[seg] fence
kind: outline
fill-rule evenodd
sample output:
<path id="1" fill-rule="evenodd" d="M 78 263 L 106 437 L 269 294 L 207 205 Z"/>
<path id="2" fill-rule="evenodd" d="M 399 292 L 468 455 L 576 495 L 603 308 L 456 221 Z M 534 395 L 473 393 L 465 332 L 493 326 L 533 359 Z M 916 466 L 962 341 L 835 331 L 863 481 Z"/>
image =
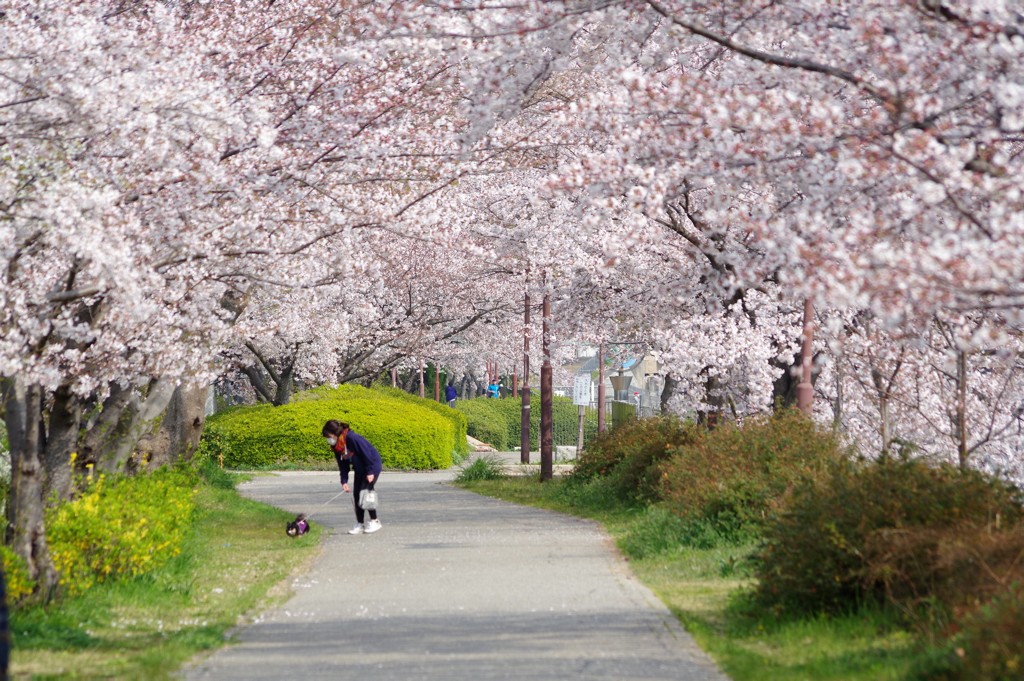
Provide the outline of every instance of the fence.
<path id="1" fill-rule="evenodd" d="M 579 435 L 579 407 L 573 404 L 563 395 L 558 395 L 554 403 L 552 426 L 553 453 L 556 461 L 573 459 L 578 455 L 577 446 Z M 656 408 L 633 401 L 606 399 L 605 405 L 606 427 L 612 428 L 628 420 L 653 416 L 658 413 Z M 534 455 L 531 460 L 539 456 L 539 433 L 540 395 L 536 389 L 531 389 L 531 448 Z M 598 409 L 596 403 L 592 403 L 583 409 L 583 448 L 597 436 Z M 515 418 L 512 426 L 513 434 L 507 445 L 514 450 L 519 450 L 520 433 L 519 420 Z M 488 401 L 493 398 L 481 398 L 476 399 Z"/>

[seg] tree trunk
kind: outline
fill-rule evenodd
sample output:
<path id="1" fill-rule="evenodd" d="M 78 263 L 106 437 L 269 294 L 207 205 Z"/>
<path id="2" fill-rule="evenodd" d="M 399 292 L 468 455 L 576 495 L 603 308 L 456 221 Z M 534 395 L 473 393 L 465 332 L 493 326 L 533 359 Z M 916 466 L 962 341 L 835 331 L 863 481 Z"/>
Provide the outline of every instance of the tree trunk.
<path id="1" fill-rule="evenodd" d="M 967 353 L 960 349 L 957 353 L 957 387 L 958 391 L 956 407 L 958 457 L 960 469 L 967 470 L 969 452 L 968 445 L 967 410 Z"/>
<path id="2" fill-rule="evenodd" d="M 872 382 L 875 387 L 879 402 L 879 412 L 880 420 L 879 429 L 881 440 L 881 456 L 887 458 L 892 440 L 890 406 L 890 398 L 892 394 L 894 381 L 902 366 L 902 356 L 896 364 L 891 374 L 887 377 L 883 376 L 880 369 L 876 367 L 872 368 L 871 373 Z"/>
<path id="3" fill-rule="evenodd" d="M 797 352 L 792 363 L 785 364 L 774 358 L 770 362 L 772 366 L 783 371 L 773 384 L 773 408 L 778 409 L 795 408 L 797 401 L 796 387 L 799 382 L 800 370 L 802 363 L 801 353 Z"/>
<path id="4" fill-rule="evenodd" d="M 48 421 L 49 427 L 45 435 L 42 449 L 45 478 L 42 498 L 48 499 L 52 496 L 65 500 L 70 499 L 73 491 L 73 473 L 78 463 L 80 428 L 82 409 L 81 400 L 71 393 L 67 386 L 62 386 L 55 392 Z"/>
<path id="5" fill-rule="evenodd" d="M 891 442 L 891 432 L 889 410 L 889 400 L 887 394 L 881 394 L 879 398 L 880 424 L 881 450 L 882 457 L 887 457 L 889 454 L 889 449 Z"/>
<path id="6" fill-rule="evenodd" d="M 662 414 L 668 414 L 670 402 L 678 386 L 679 382 L 676 376 L 671 373 L 666 373 L 663 388 L 660 395 L 660 410 Z M 603 408 L 604 404 L 599 407 Z"/>
<path id="7" fill-rule="evenodd" d="M 269 357 L 252 341 L 247 341 L 245 345 L 259 362 L 241 369 L 242 373 L 247 376 L 259 399 L 277 406 L 288 404 L 295 389 L 294 370 L 299 352 L 298 347 L 293 347 L 289 354 L 285 354 L 280 362 L 283 367 L 279 373 L 273 360 Z M 273 391 L 269 384 L 273 383 Z"/>
<path id="8" fill-rule="evenodd" d="M 248 378 L 250 383 L 254 390 L 258 402 L 272 402 L 273 398 L 267 386 L 260 368 L 255 364 L 241 368 L 242 373 Z"/>
<path id="9" fill-rule="evenodd" d="M 797 387 L 801 380 L 803 357 L 802 352 L 797 352 L 792 363 L 784 364 L 774 359 L 769 362 L 775 367 L 782 370 L 781 375 L 773 382 L 773 405 L 775 409 L 785 409 L 797 406 Z M 815 355 L 811 373 L 811 384 L 815 385 L 820 373 L 820 369 L 817 360 L 819 356 Z"/>
<path id="10" fill-rule="evenodd" d="M 165 412 L 176 390 L 174 381 L 162 378 L 151 382 L 144 395 L 137 390 L 112 386 L 111 393 L 105 401 L 95 423 L 91 423 L 82 445 L 82 453 L 87 454 L 100 472 L 126 472 L 125 466 L 136 448 L 141 438 L 151 433 L 157 419 Z"/>
<path id="11" fill-rule="evenodd" d="M 58 577 L 49 554 L 44 525 L 44 495 L 45 475 L 40 454 L 43 446 L 42 402 L 43 389 L 36 385 L 27 385 L 16 379 L 5 379 L 2 383 L 5 408 L 4 414 L 11 457 L 11 485 L 6 512 L 8 522 L 6 543 L 25 560 L 29 577 L 36 581 L 36 594 L 42 600 L 50 600 L 57 585 Z"/>
<path id="12" fill-rule="evenodd" d="M 726 404 L 726 399 L 721 395 L 716 394 L 722 384 L 717 377 L 709 377 L 705 383 L 706 400 L 710 409 L 706 411 L 698 411 L 698 423 L 704 425 L 710 430 L 720 425 Z"/>
<path id="13" fill-rule="evenodd" d="M 404 391 L 411 394 L 415 391 L 416 386 L 417 372 L 413 370 L 409 370 L 407 373 L 402 385 Z"/>
<path id="14" fill-rule="evenodd" d="M 273 402 L 274 406 L 282 406 L 288 404 L 295 388 L 294 375 L 295 357 L 292 356 L 281 373 L 277 384 L 277 388 Z"/>
<path id="15" fill-rule="evenodd" d="M 835 363 L 836 389 L 836 396 L 835 403 L 833 407 L 833 430 L 837 432 L 841 430 L 844 406 L 844 397 L 843 380 L 844 374 L 842 360 Z"/>
<path id="16" fill-rule="evenodd" d="M 190 460 L 198 446 L 205 421 L 209 385 L 179 385 L 174 390 L 160 426 L 153 432 L 142 437 L 138 444 L 139 457 L 129 461 L 131 473 L 145 466 L 155 468 L 182 460 Z"/>

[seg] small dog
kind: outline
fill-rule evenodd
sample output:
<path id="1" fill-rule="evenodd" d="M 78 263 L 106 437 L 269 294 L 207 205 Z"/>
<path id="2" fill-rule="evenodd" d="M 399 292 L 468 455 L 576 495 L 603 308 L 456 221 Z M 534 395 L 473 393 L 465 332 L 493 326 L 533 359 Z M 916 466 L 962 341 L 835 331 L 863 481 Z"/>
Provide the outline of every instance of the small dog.
<path id="1" fill-rule="evenodd" d="M 296 537 L 308 533 L 310 529 L 310 525 L 304 514 L 298 514 L 294 521 L 287 523 L 286 530 L 287 535 L 291 537 Z"/>

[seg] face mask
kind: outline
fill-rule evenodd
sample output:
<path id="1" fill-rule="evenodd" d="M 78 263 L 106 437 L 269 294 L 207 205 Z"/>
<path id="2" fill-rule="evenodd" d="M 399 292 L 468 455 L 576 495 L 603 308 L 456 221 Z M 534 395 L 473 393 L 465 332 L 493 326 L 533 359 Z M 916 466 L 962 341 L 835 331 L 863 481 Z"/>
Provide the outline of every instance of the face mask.
<path id="1" fill-rule="evenodd" d="M 337 438 L 333 436 L 330 436 L 326 438 L 329 445 L 334 446 L 337 444 Z"/>

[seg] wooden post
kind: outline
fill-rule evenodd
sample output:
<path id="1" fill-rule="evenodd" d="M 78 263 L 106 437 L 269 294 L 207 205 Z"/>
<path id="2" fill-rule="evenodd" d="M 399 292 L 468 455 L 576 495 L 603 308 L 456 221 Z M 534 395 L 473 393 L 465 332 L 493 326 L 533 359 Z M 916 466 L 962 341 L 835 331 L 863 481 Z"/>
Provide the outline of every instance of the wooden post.
<path id="1" fill-rule="evenodd" d="M 552 382 L 553 370 L 550 361 L 549 334 L 550 302 L 550 296 L 547 290 L 546 273 L 544 279 L 545 289 L 543 301 L 543 329 L 542 334 L 543 356 L 543 362 L 541 370 L 541 407 L 540 430 L 540 448 L 541 468 L 540 477 L 541 481 L 551 480 L 553 476 L 553 398 Z"/>

